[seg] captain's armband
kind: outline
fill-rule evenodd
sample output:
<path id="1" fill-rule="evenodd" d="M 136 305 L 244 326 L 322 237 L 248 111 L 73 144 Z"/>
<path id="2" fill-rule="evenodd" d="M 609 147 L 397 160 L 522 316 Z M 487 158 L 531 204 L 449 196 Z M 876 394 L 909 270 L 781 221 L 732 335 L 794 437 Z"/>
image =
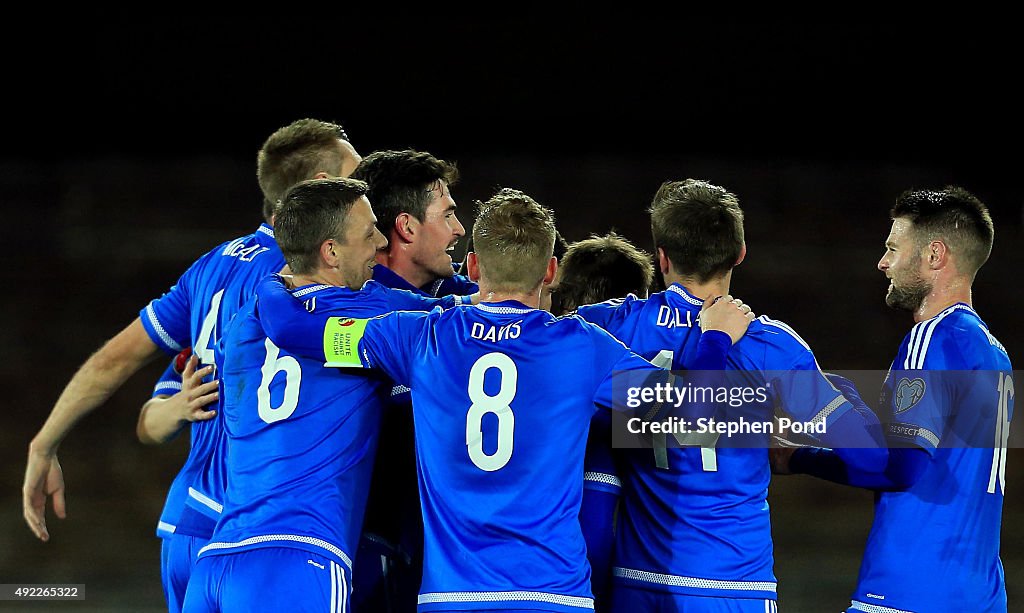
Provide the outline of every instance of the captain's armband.
<path id="1" fill-rule="evenodd" d="M 323 339 L 323 347 L 325 359 L 325 366 L 336 367 L 363 368 L 364 366 L 359 354 L 359 344 L 364 335 L 368 320 L 342 317 L 331 317 L 325 325 Z"/>

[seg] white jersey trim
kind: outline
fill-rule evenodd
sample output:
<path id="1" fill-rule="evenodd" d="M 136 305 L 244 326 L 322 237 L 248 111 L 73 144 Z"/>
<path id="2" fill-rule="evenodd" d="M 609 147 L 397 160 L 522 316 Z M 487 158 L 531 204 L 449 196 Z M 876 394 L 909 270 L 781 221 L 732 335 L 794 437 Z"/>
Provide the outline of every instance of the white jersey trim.
<path id="1" fill-rule="evenodd" d="M 411 391 L 412 390 L 408 386 L 400 385 L 396 385 L 392 387 L 391 394 L 392 397 Z"/>
<path id="2" fill-rule="evenodd" d="M 266 226 L 261 225 L 257 230 L 258 233 L 262 233 L 276 239 L 274 230 Z"/>
<path id="3" fill-rule="evenodd" d="M 853 600 L 850 609 L 867 613 L 914 613 L 911 611 L 903 610 L 871 604 Z"/>
<path id="4" fill-rule="evenodd" d="M 189 497 L 195 500 L 219 514 L 223 512 L 223 505 L 219 503 L 191 487 L 188 489 Z"/>
<path id="5" fill-rule="evenodd" d="M 842 395 L 838 396 L 820 411 L 812 418 L 811 423 L 816 424 L 824 423 L 830 415 L 848 400 Z"/>
<path id="6" fill-rule="evenodd" d="M 777 582 L 737 581 L 726 581 L 655 573 L 627 568 L 615 567 L 613 571 L 614 576 L 650 583 L 678 587 L 725 590 L 749 590 L 766 591 L 774 593 L 777 591 Z"/>
<path id="7" fill-rule="evenodd" d="M 506 592 L 442 592 L 419 594 L 418 599 L 418 604 L 425 604 L 465 602 L 535 601 L 593 610 L 594 606 L 594 598 L 569 596 L 542 592 L 524 591 L 508 591 Z"/>
<path id="8" fill-rule="evenodd" d="M 939 445 L 939 438 L 936 434 L 925 428 L 918 426 L 918 430 L 917 435 L 923 438 L 932 444 L 936 449 Z"/>
<path id="9" fill-rule="evenodd" d="M 592 471 L 584 473 L 584 480 L 586 481 L 597 482 L 606 484 L 621 488 L 621 480 L 617 476 L 610 474 Z"/>
<path id="10" fill-rule="evenodd" d="M 795 330 L 788 325 L 781 321 L 772 319 L 764 315 L 756 318 L 764 324 L 778 328 L 786 332 L 791 336 L 805 348 L 809 351 L 811 351 L 810 347 Z"/>
<path id="11" fill-rule="evenodd" d="M 950 314 L 961 309 L 966 310 L 976 315 L 975 311 L 966 305 L 957 304 L 948 308 L 933 318 L 917 324 L 913 327 L 904 364 L 904 370 L 919 370 L 924 368 L 924 363 L 933 333 L 943 319 Z"/>
<path id="12" fill-rule="evenodd" d="M 170 391 L 174 393 L 182 391 L 182 383 L 177 381 L 165 381 L 157 384 L 154 389 L 154 394 L 160 394 L 166 391 Z"/>
<path id="13" fill-rule="evenodd" d="M 703 306 L 703 302 L 691 296 L 683 289 L 673 284 L 666 291 L 672 292 L 680 296 L 687 302 L 692 305 L 696 306 L 701 307 Z"/>
<path id="14" fill-rule="evenodd" d="M 210 542 L 200 550 L 198 556 L 208 551 L 239 548 L 251 545 L 269 542 L 298 542 L 317 546 L 333 554 L 342 560 L 351 573 L 352 567 L 352 561 L 340 548 L 324 540 L 307 536 L 283 534 L 275 534 L 273 535 L 263 535 L 252 537 L 235 543 L 217 542 Z"/>
<path id="15" fill-rule="evenodd" d="M 325 289 L 329 289 L 331 286 L 323 284 L 317 284 L 319 285 L 310 286 L 299 290 L 293 291 L 293 297 L 299 298 L 314 292 Z"/>
<path id="16" fill-rule="evenodd" d="M 475 306 L 486 312 L 501 314 L 524 314 L 532 312 L 537 309 L 526 309 L 511 307 L 495 307 L 480 303 Z"/>
<path id="17" fill-rule="evenodd" d="M 176 529 L 175 525 L 167 523 L 168 522 L 158 521 L 157 532 L 163 532 L 171 534 L 175 533 Z"/>
<path id="18" fill-rule="evenodd" d="M 151 325 L 159 337 L 167 346 L 176 351 L 181 351 L 182 347 L 170 337 L 158 319 L 151 303 L 146 308 L 146 313 Z"/>

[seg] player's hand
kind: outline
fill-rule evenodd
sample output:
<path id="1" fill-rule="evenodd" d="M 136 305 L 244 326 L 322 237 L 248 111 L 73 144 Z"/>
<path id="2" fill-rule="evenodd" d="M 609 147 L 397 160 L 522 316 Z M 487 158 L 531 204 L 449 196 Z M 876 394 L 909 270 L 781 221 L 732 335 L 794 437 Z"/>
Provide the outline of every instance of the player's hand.
<path id="1" fill-rule="evenodd" d="M 208 410 L 204 408 L 217 401 L 219 394 L 217 379 L 203 384 L 203 379 L 214 371 L 214 365 L 205 366 L 197 370 L 199 363 L 198 357 L 192 354 L 187 361 L 182 376 L 182 390 L 167 400 L 168 405 L 165 410 L 175 410 L 182 420 L 188 422 L 203 421 L 211 419 L 217 414 L 216 410 Z"/>
<path id="2" fill-rule="evenodd" d="M 745 333 L 755 316 L 750 307 L 738 299 L 734 299 L 730 294 L 723 297 L 709 298 L 704 302 L 700 316 L 701 331 L 714 330 L 723 331 L 729 335 L 733 343 L 737 342 Z"/>
<path id="3" fill-rule="evenodd" d="M 831 373 L 824 373 L 825 376 L 833 386 L 837 389 L 853 404 L 865 404 L 860 395 L 854 383 L 850 380 L 837 374 Z"/>
<path id="4" fill-rule="evenodd" d="M 28 526 L 38 538 L 45 542 L 49 541 L 49 534 L 46 525 L 46 501 L 49 496 L 53 496 L 53 507 L 55 515 L 63 520 L 66 516 L 65 496 L 64 492 L 65 488 L 61 467 L 55 454 L 39 453 L 30 446 L 23 489 L 23 515 Z"/>

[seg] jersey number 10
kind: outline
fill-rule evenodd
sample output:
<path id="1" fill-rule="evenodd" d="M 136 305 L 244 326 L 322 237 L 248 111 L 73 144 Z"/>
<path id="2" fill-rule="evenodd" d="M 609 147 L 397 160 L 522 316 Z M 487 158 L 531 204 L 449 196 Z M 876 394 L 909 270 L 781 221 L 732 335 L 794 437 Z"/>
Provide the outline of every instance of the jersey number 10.
<path id="1" fill-rule="evenodd" d="M 993 457 L 987 492 L 995 493 L 997 488 L 1005 494 L 1005 474 L 1008 438 L 1009 438 L 1009 401 L 1014 395 L 1013 378 L 1007 373 L 999 373 L 998 400 Z"/>

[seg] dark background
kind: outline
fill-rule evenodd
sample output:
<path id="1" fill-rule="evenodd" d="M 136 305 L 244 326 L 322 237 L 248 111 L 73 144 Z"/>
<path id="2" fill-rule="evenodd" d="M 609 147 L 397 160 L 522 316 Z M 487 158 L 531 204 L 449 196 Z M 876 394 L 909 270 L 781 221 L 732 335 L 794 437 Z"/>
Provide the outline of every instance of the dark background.
<path id="1" fill-rule="evenodd" d="M 912 321 L 884 307 L 885 277 L 874 268 L 889 228 L 887 209 L 904 188 L 961 184 L 989 204 L 997 229 L 994 253 L 975 284 L 975 306 L 1014 357 L 1024 351 L 1018 320 L 1022 213 L 1019 39 L 1006 16 L 891 23 L 876 15 L 843 16 L 842 23 L 715 20 L 681 11 L 636 17 L 579 10 L 565 16 L 526 4 L 499 18 L 450 17 L 448 8 L 419 18 L 396 6 L 378 15 L 355 15 L 342 6 L 258 23 L 196 15 L 139 19 L 122 14 L 10 20 L 2 43 L 4 129 L 0 136 L 0 194 L 4 246 L 0 379 L 6 396 L 0 459 L 0 583 L 85 582 L 86 603 L 40 604 L 26 609 L 158 610 L 162 606 L 155 525 L 167 487 L 187 453 L 187 436 L 160 448 L 145 448 L 133 438 L 136 415 L 164 364 L 149 366 L 69 436 L 60 452 L 68 489 L 69 520 L 50 519 L 51 543 L 36 542 L 21 519 L 20 490 L 27 444 L 78 364 L 171 285 L 193 259 L 224 240 L 253 231 L 261 219 L 254 153 L 272 130 L 306 115 L 341 122 L 362 154 L 378 149 L 416 147 L 458 163 L 464 179 L 453 189 L 462 220 L 470 227 L 474 200 L 487 198 L 499 186 L 519 187 L 556 211 L 562 233 L 571 241 L 615 229 L 649 250 L 647 205 L 662 180 L 695 177 L 722 184 L 738 195 L 747 215 L 748 260 L 735 272 L 733 290 L 759 312 L 787 321 L 811 344 L 825 369 L 886 369 Z M 871 495 L 799 477 L 776 479 L 771 492 L 781 607 L 788 611 L 837 611 L 848 603 L 871 514 Z M 1010 451 L 1002 546 L 1012 610 L 1024 608 L 1022 455 Z"/>

